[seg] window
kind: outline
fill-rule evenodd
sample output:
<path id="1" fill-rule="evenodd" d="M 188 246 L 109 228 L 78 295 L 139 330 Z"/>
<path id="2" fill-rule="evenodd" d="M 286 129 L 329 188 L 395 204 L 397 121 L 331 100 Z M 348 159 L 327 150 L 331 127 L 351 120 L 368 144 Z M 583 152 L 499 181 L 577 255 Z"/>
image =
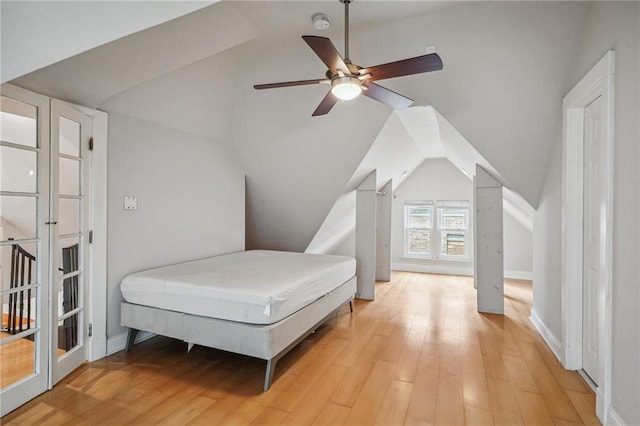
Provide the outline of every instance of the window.
<path id="1" fill-rule="evenodd" d="M 439 258 L 468 258 L 467 244 L 468 216 L 468 202 L 462 202 L 439 202 L 437 209 L 438 214 L 439 254 Z"/>
<path id="2" fill-rule="evenodd" d="M 405 205 L 405 254 L 409 256 L 422 257 L 431 257 L 431 236 L 433 225 L 433 203 L 424 203 L 420 204 Z"/>
<path id="3" fill-rule="evenodd" d="M 404 255 L 409 257 L 450 260 L 460 259 L 465 260 L 469 255 L 468 244 L 469 212 L 468 201 L 415 201 L 405 203 L 405 242 Z"/>

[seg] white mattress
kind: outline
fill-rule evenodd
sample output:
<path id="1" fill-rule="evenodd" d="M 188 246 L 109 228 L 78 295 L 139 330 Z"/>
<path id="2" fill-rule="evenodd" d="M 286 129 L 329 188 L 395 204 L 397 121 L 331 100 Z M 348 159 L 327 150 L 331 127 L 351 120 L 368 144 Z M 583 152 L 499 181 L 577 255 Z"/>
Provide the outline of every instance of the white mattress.
<path id="1" fill-rule="evenodd" d="M 124 299 L 131 303 L 214 318 L 256 324 L 271 324 L 288 316 L 335 289 L 355 275 L 355 259 L 344 256 L 310 254 L 256 250 L 213 257 L 149 270 L 132 274 L 122 279 L 121 288 Z"/>

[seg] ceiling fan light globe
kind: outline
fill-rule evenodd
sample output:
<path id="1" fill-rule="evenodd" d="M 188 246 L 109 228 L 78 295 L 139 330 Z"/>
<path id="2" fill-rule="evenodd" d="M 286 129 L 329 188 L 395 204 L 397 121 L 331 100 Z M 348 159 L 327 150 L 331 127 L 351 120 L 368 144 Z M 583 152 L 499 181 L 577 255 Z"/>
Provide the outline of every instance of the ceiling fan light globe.
<path id="1" fill-rule="evenodd" d="M 342 100 L 350 100 L 355 98 L 361 94 L 362 90 L 362 83 L 359 79 L 348 76 L 336 78 L 332 81 L 332 87 L 331 91 L 336 97 Z"/>

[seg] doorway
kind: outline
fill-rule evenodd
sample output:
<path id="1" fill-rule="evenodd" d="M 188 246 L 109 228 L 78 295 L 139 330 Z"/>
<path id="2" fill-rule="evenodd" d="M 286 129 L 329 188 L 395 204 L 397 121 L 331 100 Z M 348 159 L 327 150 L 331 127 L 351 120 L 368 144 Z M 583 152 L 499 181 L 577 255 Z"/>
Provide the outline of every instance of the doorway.
<path id="1" fill-rule="evenodd" d="M 1 369 L 0 396 L 3 402 L 0 415 L 3 415 L 48 389 L 87 359 L 87 301 L 90 265 L 89 259 L 90 227 L 91 149 L 92 119 L 77 107 L 8 85 L 4 85 L 0 101 L 0 164 L 0 288 L 2 299 L 0 306 L 2 325 L 0 344 Z"/>
<path id="2" fill-rule="evenodd" d="M 562 305 L 565 368 L 583 371 L 594 384 L 596 396 L 596 412 L 600 420 L 605 424 L 610 403 L 611 363 L 611 353 L 612 219 L 613 176 L 613 90 L 614 54 L 611 50 L 600 61 L 571 91 L 563 100 L 563 122 L 564 126 L 563 149 L 562 259 Z"/>

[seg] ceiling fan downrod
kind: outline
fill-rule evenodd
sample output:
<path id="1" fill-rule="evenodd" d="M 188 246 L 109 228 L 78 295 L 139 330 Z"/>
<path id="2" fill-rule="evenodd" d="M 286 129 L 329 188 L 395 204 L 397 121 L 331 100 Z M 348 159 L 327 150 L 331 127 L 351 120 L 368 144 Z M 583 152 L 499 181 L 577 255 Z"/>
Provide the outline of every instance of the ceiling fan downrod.
<path id="1" fill-rule="evenodd" d="M 345 50 L 344 54 L 345 58 L 345 62 L 350 63 L 349 54 L 349 4 L 353 1 L 351 0 L 338 0 L 345 5 Z"/>

